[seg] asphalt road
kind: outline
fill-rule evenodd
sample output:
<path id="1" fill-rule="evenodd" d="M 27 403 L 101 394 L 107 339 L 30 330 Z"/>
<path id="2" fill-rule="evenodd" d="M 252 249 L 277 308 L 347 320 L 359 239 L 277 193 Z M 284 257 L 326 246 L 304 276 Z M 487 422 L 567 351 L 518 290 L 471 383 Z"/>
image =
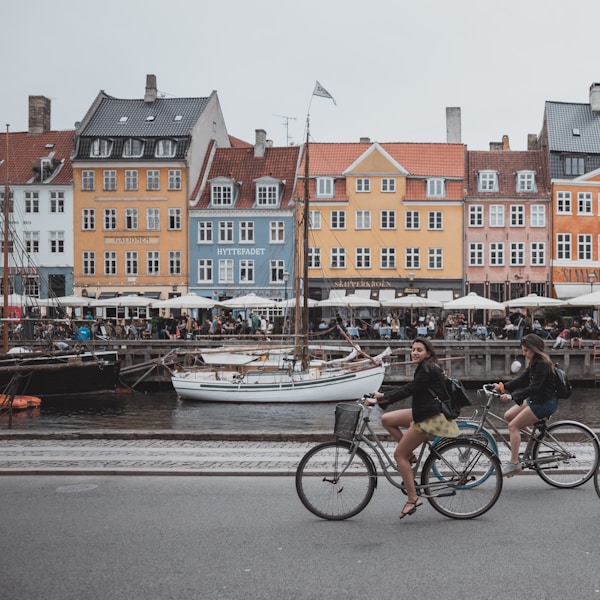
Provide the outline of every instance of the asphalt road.
<path id="1" fill-rule="evenodd" d="M 414 515 L 399 522 L 397 516 L 405 497 L 382 480 L 370 505 L 359 516 L 344 522 L 325 522 L 308 513 L 296 497 L 293 477 L 135 476 L 5 475 L 0 480 L 2 515 L 0 522 L 0 595 L 7 600 L 220 600 L 280 600 L 444 598 L 513 600 L 522 598 L 583 600 L 600 597 L 599 500 L 590 482 L 576 490 L 556 490 L 535 477 L 520 476 L 507 480 L 497 505 L 485 515 L 472 521 L 455 521 L 439 515 L 427 503 Z"/>

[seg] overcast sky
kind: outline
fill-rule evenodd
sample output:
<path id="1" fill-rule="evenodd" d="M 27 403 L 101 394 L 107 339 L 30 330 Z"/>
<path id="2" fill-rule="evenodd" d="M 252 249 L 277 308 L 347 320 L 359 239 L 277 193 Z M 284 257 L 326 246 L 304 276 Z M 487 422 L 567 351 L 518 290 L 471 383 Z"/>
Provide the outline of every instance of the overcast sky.
<path id="1" fill-rule="evenodd" d="M 255 129 L 263 128 L 276 145 L 286 145 L 286 118 L 292 143 L 301 143 L 309 104 L 312 140 L 319 142 L 353 142 L 364 136 L 380 142 L 446 142 L 446 107 L 461 107 L 463 141 L 472 150 L 484 150 L 507 134 L 513 150 L 526 150 L 527 133 L 540 133 L 545 100 L 587 103 L 590 83 L 600 80 L 599 38 L 600 4 L 599 0 L 504 0 L 500 3 L 482 0 L 105 0 L 96 3 L 85 0 L 7 0 L 0 4 L 0 90 L 0 128 L 18 132 L 28 130 L 28 95 L 44 95 L 52 99 L 52 129 L 71 129 L 83 116 L 100 90 L 119 98 L 143 98 L 147 72 L 157 75 L 158 90 L 171 97 L 204 97 L 217 90 L 229 134 L 253 143 Z M 317 79 L 337 102 L 311 97 Z"/>

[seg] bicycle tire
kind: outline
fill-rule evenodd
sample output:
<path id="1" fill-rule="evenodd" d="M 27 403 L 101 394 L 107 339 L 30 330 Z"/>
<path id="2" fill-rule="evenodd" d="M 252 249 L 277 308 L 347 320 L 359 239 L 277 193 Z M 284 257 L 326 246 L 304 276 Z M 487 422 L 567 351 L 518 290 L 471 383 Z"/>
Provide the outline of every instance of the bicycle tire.
<path id="1" fill-rule="evenodd" d="M 600 465 L 599 465 L 596 470 L 594 477 L 594 486 L 597 494 L 600 499 Z"/>
<path id="2" fill-rule="evenodd" d="M 352 443 L 342 441 L 332 441 L 320 444 L 309 450 L 300 461 L 295 476 L 296 490 L 300 500 L 307 509 L 318 517 L 329 520 L 343 520 L 354 516 L 361 512 L 369 503 L 376 487 L 377 479 L 376 469 L 369 455 L 361 448 L 357 448 L 355 453 L 351 455 Z"/>
<path id="3" fill-rule="evenodd" d="M 593 477 L 599 463 L 600 449 L 598 439 L 592 430 L 586 426 L 575 421 L 562 421 L 551 424 L 547 427 L 541 440 L 536 440 L 532 449 L 532 457 L 534 461 L 541 460 L 545 461 L 549 458 L 556 456 L 556 460 L 543 464 L 534 467 L 538 475 L 547 483 L 557 488 L 574 488 L 583 484 Z M 561 456 L 563 451 L 567 451 L 569 457 Z"/>
<path id="4" fill-rule="evenodd" d="M 457 421 L 457 425 L 461 431 L 461 437 L 472 439 L 489 446 L 492 451 L 496 454 L 498 454 L 498 447 L 492 433 L 483 426 L 476 436 L 474 433 L 469 434 L 469 430 L 474 432 L 479 428 L 479 424 L 471 421 Z M 447 439 L 439 436 L 433 440 L 432 444 L 435 445 Z"/>
<path id="5" fill-rule="evenodd" d="M 456 519 L 469 519 L 477 517 L 488 511 L 496 502 L 500 495 L 503 483 L 500 462 L 496 454 L 487 446 L 477 441 L 464 438 L 456 438 L 435 446 L 425 462 L 421 476 L 421 482 L 424 487 L 424 495 L 435 510 L 444 515 Z"/>

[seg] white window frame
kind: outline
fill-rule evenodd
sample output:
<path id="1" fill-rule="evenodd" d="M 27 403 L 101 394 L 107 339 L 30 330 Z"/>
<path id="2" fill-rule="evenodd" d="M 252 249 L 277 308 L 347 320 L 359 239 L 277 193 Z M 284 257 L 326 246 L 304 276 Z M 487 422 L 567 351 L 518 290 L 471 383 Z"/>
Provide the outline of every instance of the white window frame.
<path id="1" fill-rule="evenodd" d="M 556 254 L 557 260 L 571 260 L 572 256 L 572 237 L 570 233 L 564 233 L 560 232 L 556 234 Z"/>
<path id="2" fill-rule="evenodd" d="M 211 206 L 233 206 L 233 184 L 211 184 Z"/>
<path id="3" fill-rule="evenodd" d="M 95 208 L 82 208 L 82 222 L 81 229 L 84 231 L 91 231 L 95 230 Z"/>
<path id="4" fill-rule="evenodd" d="M 366 177 L 358 177 L 355 181 L 355 189 L 356 193 L 369 193 L 371 190 L 371 182 L 370 178 Z"/>
<path id="5" fill-rule="evenodd" d="M 275 184 L 263 184 L 265 183 L 256 185 L 256 205 L 260 207 L 270 207 L 277 206 L 279 201 L 278 195 L 278 186 Z"/>
<path id="6" fill-rule="evenodd" d="M 138 170 L 125 170 L 125 191 L 137 191 L 139 186 Z"/>
<path id="7" fill-rule="evenodd" d="M 510 242 L 510 266 L 525 266 L 525 242 Z"/>
<path id="8" fill-rule="evenodd" d="M 505 265 L 505 246 L 504 242 L 490 242 L 489 247 L 489 266 L 494 267 L 499 267 Z"/>
<path id="9" fill-rule="evenodd" d="M 197 244 L 212 244 L 213 242 L 214 229 L 212 221 L 203 220 L 199 220 L 197 226 Z"/>
<path id="10" fill-rule="evenodd" d="M 218 284 L 229 284 L 234 283 L 234 261 L 231 259 L 219 259 L 218 264 Z"/>
<path id="11" fill-rule="evenodd" d="M 160 209 L 156 207 L 148 207 L 146 210 L 146 229 L 149 231 L 160 231 Z"/>
<path id="12" fill-rule="evenodd" d="M 485 266 L 484 255 L 484 243 L 480 242 L 470 242 L 468 246 L 468 261 L 469 266 L 476 267 Z"/>
<path id="13" fill-rule="evenodd" d="M 443 248 L 428 248 L 428 270 L 443 270 Z"/>
<path id="14" fill-rule="evenodd" d="M 571 191 L 564 191 L 560 190 L 562 191 L 557 191 L 556 199 L 557 201 L 556 210 L 556 214 L 572 214 L 572 196 Z"/>
<path id="15" fill-rule="evenodd" d="M 155 152 L 155 157 L 160 158 L 172 158 L 176 155 L 177 144 L 175 140 L 169 139 L 160 139 L 156 141 Z"/>
<path id="16" fill-rule="evenodd" d="M 588 216 L 593 216 L 593 200 L 591 192 L 585 192 L 579 191 L 577 195 L 577 215 Z"/>
<path id="17" fill-rule="evenodd" d="M 579 261 L 588 262 L 593 261 L 593 251 L 592 234 L 577 234 L 577 257 Z"/>
<path id="18" fill-rule="evenodd" d="M 255 283 L 255 261 L 252 259 L 241 259 L 238 264 L 239 276 L 239 283 Z"/>
<path id="19" fill-rule="evenodd" d="M 469 205 L 469 218 L 468 227 L 484 227 L 484 206 L 478 204 L 476 205 Z"/>
<path id="20" fill-rule="evenodd" d="M 330 269 L 346 269 L 346 249 L 343 247 L 332 247 L 330 250 Z"/>
<path id="21" fill-rule="evenodd" d="M 396 269 L 396 248 L 392 247 L 382 247 L 380 250 L 380 269 Z"/>
<path id="22" fill-rule="evenodd" d="M 370 269 L 372 265 L 371 264 L 371 248 L 367 247 L 359 247 L 355 249 L 355 264 L 357 269 Z"/>
<path id="23" fill-rule="evenodd" d="M 285 221 L 269 221 L 269 244 L 285 244 Z"/>
<path id="24" fill-rule="evenodd" d="M 426 182 L 426 196 L 431 198 L 433 197 L 438 198 L 442 198 L 446 196 L 445 179 L 441 178 L 428 178 Z"/>
<path id="25" fill-rule="evenodd" d="M 240 244 L 252 244 L 255 242 L 255 238 L 254 221 L 240 221 L 239 224 L 238 235 Z"/>
<path id="26" fill-rule="evenodd" d="M 322 224 L 322 218 L 321 211 L 317 210 L 309 210 L 309 230 L 321 230 Z"/>
<path id="27" fill-rule="evenodd" d="M 405 230 L 420 230 L 420 211 L 416 210 L 407 210 L 405 214 Z"/>
<path id="28" fill-rule="evenodd" d="M 219 237 L 218 242 L 220 244 L 232 244 L 235 242 L 234 237 L 234 221 L 219 221 L 218 226 L 218 233 Z"/>
<path id="29" fill-rule="evenodd" d="M 443 230 L 443 211 L 428 211 L 428 231 L 438 231 Z"/>
<path id="30" fill-rule="evenodd" d="M 489 170 L 485 170 L 478 173 L 478 192 L 498 192 L 498 172 Z"/>
<path id="31" fill-rule="evenodd" d="M 405 249 L 405 268 L 415 270 L 421 268 L 420 249 L 416 247 L 409 247 Z"/>
<path id="32" fill-rule="evenodd" d="M 160 251 L 153 250 L 146 252 L 146 264 L 147 274 L 151 276 L 156 276 L 160 275 Z"/>
<path id="33" fill-rule="evenodd" d="M 331 213 L 331 230 L 346 230 L 346 210 L 332 210 Z"/>
<path id="34" fill-rule="evenodd" d="M 535 171 L 518 171 L 516 175 L 517 180 L 516 185 L 516 191 L 522 193 L 533 193 L 537 192 L 536 177 Z"/>
<path id="35" fill-rule="evenodd" d="M 213 283 L 213 260 L 208 258 L 201 258 L 197 260 L 197 279 L 198 283 Z"/>
<path id="36" fill-rule="evenodd" d="M 525 227 L 525 206 L 520 204 L 513 204 L 509 206 L 510 214 L 510 226 L 513 227 L 519 227 L 517 228 Z"/>
<path id="37" fill-rule="evenodd" d="M 542 204 L 535 204 L 530 206 L 530 227 L 546 227 L 546 206 Z"/>
<path id="38" fill-rule="evenodd" d="M 396 230 L 396 210 L 380 210 L 380 230 Z"/>
<path id="39" fill-rule="evenodd" d="M 396 192 L 396 178 L 382 177 L 380 184 L 380 191 L 383 193 L 392 193 Z"/>
<path id="40" fill-rule="evenodd" d="M 355 213 L 355 230 L 371 230 L 371 210 L 357 210 Z"/>
<path id="41" fill-rule="evenodd" d="M 173 250 L 168 252 L 168 275 L 182 275 L 182 252 L 177 250 Z"/>
<path id="42" fill-rule="evenodd" d="M 310 247 L 308 251 L 308 268 L 319 269 L 321 268 L 321 247 Z"/>
<path id="43" fill-rule="evenodd" d="M 494 204 L 490 205 L 489 220 L 489 226 L 494 228 L 505 227 L 505 206 L 500 204 Z"/>
<path id="44" fill-rule="evenodd" d="M 334 197 L 335 193 L 335 182 L 334 178 L 328 177 L 316 177 L 316 197 L 323 197 L 330 198 Z"/>
<path id="45" fill-rule="evenodd" d="M 546 243 L 542 241 L 535 241 L 530 243 L 530 262 L 531 266 L 546 266 Z"/>

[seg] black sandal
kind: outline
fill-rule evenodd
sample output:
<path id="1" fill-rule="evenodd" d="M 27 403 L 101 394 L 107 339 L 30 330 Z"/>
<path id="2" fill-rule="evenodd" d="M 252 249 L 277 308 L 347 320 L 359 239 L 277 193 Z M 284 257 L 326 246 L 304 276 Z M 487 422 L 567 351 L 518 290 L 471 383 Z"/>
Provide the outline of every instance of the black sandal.
<path id="1" fill-rule="evenodd" d="M 402 519 L 407 516 L 411 515 L 415 513 L 418 507 L 422 505 L 422 501 L 421 500 L 417 498 L 417 500 L 413 501 L 407 501 L 404 506 L 402 511 L 399 516 L 399 519 Z M 411 509 L 407 511 L 404 511 L 405 508 L 410 505 L 412 505 Z"/>

